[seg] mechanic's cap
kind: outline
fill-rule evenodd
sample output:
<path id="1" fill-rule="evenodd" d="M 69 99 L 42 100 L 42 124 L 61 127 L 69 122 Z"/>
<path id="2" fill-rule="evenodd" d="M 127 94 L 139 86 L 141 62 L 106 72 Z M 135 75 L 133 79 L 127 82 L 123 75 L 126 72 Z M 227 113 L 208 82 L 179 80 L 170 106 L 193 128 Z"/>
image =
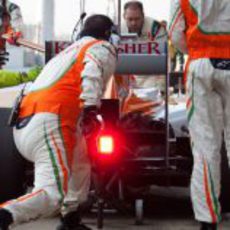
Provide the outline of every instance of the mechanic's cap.
<path id="1" fill-rule="evenodd" d="M 80 33 L 80 37 L 89 36 L 91 36 L 97 39 L 109 40 L 111 33 L 112 30 L 114 26 L 114 24 L 110 18 L 104 15 L 98 14 L 94 15 L 93 15 L 87 18 L 85 22 L 82 30 Z"/>

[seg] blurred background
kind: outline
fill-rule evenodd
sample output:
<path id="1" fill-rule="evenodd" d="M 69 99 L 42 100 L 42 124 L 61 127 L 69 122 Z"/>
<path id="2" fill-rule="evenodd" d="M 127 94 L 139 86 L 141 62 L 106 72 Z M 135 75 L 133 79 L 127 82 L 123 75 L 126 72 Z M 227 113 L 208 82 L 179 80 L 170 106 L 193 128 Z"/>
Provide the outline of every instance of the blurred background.
<path id="1" fill-rule="evenodd" d="M 118 0 L 64 0 L 11 0 L 15 3 L 20 6 L 24 22 L 24 38 L 36 43 L 42 44 L 44 45 L 45 40 L 60 40 L 67 41 L 71 40 L 72 31 L 82 12 L 86 12 L 88 16 L 94 13 L 102 13 L 108 15 L 117 22 L 118 12 Z M 30 67 L 36 65 L 40 65 L 44 64 L 44 55 L 38 52 L 20 47 L 7 46 L 7 48 L 10 53 L 10 60 L 4 68 L 7 69 L 17 70 L 26 67 Z M 162 20 L 168 21 L 170 0 L 140 0 L 144 5 L 146 16 L 150 16 L 161 21 Z M 121 7 L 123 10 L 123 4 L 129 0 L 121 0 Z"/>

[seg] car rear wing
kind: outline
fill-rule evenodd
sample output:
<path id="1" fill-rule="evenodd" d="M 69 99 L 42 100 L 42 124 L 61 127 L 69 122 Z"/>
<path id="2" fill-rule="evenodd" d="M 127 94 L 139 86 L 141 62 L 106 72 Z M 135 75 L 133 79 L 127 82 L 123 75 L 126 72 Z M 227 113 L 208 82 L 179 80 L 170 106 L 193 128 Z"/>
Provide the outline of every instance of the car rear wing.
<path id="1" fill-rule="evenodd" d="M 169 85 L 168 62 L 168 47 L 167 43 L 161 43 L 161 44 L 151 41 L 138 42 L 134 41 L 124 41 L 117 47 L 118 51 L 118 60 L 116 69 L 116 73 L 124 75 L 131 74 L 142 75 L 148 77 L 147 75 L 152 75 L 149 77 L 153 77 L 159 75 L 165 75 L 165 118 L 166 128 L 164 136 L 165 140 L 165 166 L 168 170 L 170 168 L 169 155 L 169 136 L 168 105 Z M 48 41 L 45 46 L 46 50 L 46 62 L 48 61 L 58 53 L 65 49 L 65 48 L 71 44 L 71 42 L 59 41 Z"/>
<path id="2" fill-rule="evenodd" d="M 126 42 L 122 42 L 118 47 L 118 61 L 116 69 L 116 74 L 130 74 L 153 75 L 165 74 L 167 69 L 167 45 L 162 43 L 162 44 L 150 41 L 146 42 L 132 42 L 128 41 Z M 45 46 L 46 52 L 46 62 L 47 62 L 58 53 L 65 49 L 65 48 L 71 44 L 70 42 L 60 41 L 48 41 Z"/>
<path id="3" fill-rule="evenodd" d="M 158 75 L 165 74 L 166 72 L 166 66 L 167 60 L 166 55 L 162 55 L 152 54 L 151 55 L 147 54 L 134 54 L 136 55 L 130 54 L 120 54 L 118 57 L 118 61 L 116 71 L 117 74 L 126 74 L 147 75 Z"/>

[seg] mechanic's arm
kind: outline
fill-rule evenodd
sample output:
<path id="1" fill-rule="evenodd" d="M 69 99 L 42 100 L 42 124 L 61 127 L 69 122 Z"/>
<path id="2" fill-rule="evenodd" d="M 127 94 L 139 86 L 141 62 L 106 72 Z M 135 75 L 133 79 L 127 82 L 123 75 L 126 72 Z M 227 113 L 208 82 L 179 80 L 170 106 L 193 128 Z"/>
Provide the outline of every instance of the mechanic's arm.
<path id="1" fill-rule="evenodd" d="M 13 86 L 14 86 L 27 82 L 35 80 L 41 71 L 43 69 L 40 67 L 36 67 L 31 69 L 27 72 L 16 72 L 5 70 L 0 70 L 0 88 L 8 87 Z"/>
<path id="2" fill-rule="evenodd" d="M 82 92 L 80 97 L 83 102 L 83 107 L 89 106 L 93 106 L 100 107 L 100 101 L 103 95 L 104 90 L 107 83 L 110 78 L 115 71 L 116 61 L 116 54 L 115 50 L 113 46 L 107 42 L 103 44 L 97 44 L 90 48 L 87 52 L 84 61 L 85 66 L 81 76 L 82 78 Z"/>
<path id="3" fill-rule="evenodd" d="M 90 48 L 86 54 L 84 62 L 85 65 L 81 75 L 82 79 L 82 92 L 80 97 L 83 103 L 83 109 L 80 124 L 82 128 L 82 132 L 85 136 L 87 138 L 93 134 L 98 132 L 102 126 L 103 120 L 98 117 L 101 99 L 108 81 L 114 72 L 116 63 L 116 54 L 115 50 L 113 46 L 107 42 L 103 44 L 97 44 Z"/>
<path id="4" fill-rule="evenodd" d="M 172 43 L 177 49 L 183 53 L 188 53 L 187 50 L 186 35 L 185 37 L 186 29 L 186 23 L 184 15 L 181 8 L 180 0 L 171 0 L 170 13 L 169 35 L 169 36 Z"/>

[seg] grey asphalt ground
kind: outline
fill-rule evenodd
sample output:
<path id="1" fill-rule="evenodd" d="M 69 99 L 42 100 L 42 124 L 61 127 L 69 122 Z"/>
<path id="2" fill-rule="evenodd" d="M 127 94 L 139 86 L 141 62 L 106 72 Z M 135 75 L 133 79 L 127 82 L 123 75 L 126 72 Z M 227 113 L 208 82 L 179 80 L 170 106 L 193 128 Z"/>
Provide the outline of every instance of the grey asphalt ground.
<path id="1" fill-rule="evenodd" d="M 162 188 L 156 188 L 152 194 L 145 198 L 144 213 L 145 213 L 143 225 L 135 225 L 135 217 L 131 212 L 127 215 L 121 214 L 117 212 L 106 212 L 104 222 L 104 230 L 124 230 L 122 229 L 134 230 L 199 230 L 199 224 L 193 220 L 193 215 L 189 195 L 188 189 Z M 29 223 L 22 224 L 12 228 L 14 230 L 55 230 L 57 225 L 59 221 L 57 217 L 55 218 L 43 219 L 29 222 Z M 96 212 L 86 213 L 82 221 L 94 230 L 97 230 L 96 223 Z M 223 216 L 223 221 L 221 224 L 220 230 L 230 230 L 230 215 L 228 216 L 227 214 Z"/>
<path id="2" fill-rule="evenodd" d="M 191 215 L 190 217 L 181 215 L 180 217 L 174 217 L 172 213 L 172 217 L 167 216 L 167 217 L 162 216 L 162 217 L 157 216 L 157 217 L 152 216 L 152 218 L 148 217 L 144 219 L 144 225 L 135 225 L 134 218 L 129 218 L 119 215 L 106 215 L 104 223 L 104 230 L 121 230 L 125 229 L 134 230 L 194 230 L 199 229 L 198 223 L 193 220 Z M 55 230 L 58 223 L 58 218 L 51 218 L 49 219 L 43 219 L 20 225 L 11 229 L 18 230 Z M 93 230 L 97 230 L 96 223 L 96 214 L 93 218 L 93 216 L 84 218 L 84 222 L 87 226 L 92 227 Z M 230 230 L 230 220 L 228 217 L 228 220 L 224 220 L 221 226 L 220 230 Z"/>

